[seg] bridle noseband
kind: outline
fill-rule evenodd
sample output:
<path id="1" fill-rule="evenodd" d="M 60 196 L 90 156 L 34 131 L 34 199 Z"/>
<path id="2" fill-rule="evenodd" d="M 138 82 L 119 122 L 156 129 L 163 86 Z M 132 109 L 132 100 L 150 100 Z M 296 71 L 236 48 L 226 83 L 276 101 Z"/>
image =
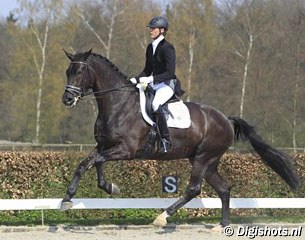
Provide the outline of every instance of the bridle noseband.
<path id="1" fill-rule="evenodd" d="M 65 91 L 72 94 L 74 96 L 78 95 L 78 96 L 82 97 L 86 95 L 85 94 L 82 90 L 81 88 L 73 86 L 74 85 L 66 85 L 65 87 Z"/>

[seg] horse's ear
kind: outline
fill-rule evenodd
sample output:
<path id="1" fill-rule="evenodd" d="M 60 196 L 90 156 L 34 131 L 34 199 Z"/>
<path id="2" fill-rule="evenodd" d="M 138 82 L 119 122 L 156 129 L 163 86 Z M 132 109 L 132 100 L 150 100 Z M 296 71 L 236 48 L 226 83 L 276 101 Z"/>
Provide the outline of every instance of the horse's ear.
<path id="1" fill-rule="evenodd" d="M 92 47 L 90 50 L 84 53 L 84 56 L 86 60 L 87 60 L 87 59 L 90 55 L 92 51 Z"/>
<path id="2" fill-rule="evenodd" d="M 74 55 L 70 53 L 68 53 L 64 48 L 63 50 L 64 52 L 68 58 L 72 61 Z"/>

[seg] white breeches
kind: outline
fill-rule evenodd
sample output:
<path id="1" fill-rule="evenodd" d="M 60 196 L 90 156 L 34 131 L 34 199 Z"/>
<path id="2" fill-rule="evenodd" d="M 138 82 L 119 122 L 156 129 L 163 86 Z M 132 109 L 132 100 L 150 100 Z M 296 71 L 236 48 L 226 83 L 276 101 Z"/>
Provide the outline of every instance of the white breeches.
<path id="1" fill-rule="evenodd" d="M 152 87 L 156 92 L 155 91 L 155 96 L 152 103 L 152 107 L 154 112 L 156 112 L 158 109 L 160 105 L 162 105 L 168 101 L 174 94 L 174 93 L 173 89 L 164 83 L 162 81 L 162 83 L 151 85 Z"/>

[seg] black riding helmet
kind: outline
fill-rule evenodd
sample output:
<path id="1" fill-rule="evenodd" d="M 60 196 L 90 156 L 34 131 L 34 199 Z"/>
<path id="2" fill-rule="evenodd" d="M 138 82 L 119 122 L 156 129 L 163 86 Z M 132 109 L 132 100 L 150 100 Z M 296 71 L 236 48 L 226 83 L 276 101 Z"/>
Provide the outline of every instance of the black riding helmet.
<path id="1" fill-rule="evenodd" d="M 152 28 L 165 28 L 163 29 L 168 30 L 169 25 L 167 19 L 165 17 L 159 16 L 155 16 L 157 17 L 152 18 L 148 24 L 147 27 Z"/>

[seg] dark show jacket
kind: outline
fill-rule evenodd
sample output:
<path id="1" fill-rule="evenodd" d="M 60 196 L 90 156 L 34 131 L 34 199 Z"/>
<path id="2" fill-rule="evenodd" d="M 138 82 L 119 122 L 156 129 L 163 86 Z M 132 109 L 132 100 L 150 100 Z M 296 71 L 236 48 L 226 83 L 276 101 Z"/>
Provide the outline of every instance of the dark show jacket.
<path id="1" fill-rule="evenodd" d="M 143 71 L 135 78 L 139 79 L 141 77 L 153 75 L 154 79 L 154 83 L 158 83 L 163 82 L 167 80 L 176 79 L 175 70 L 175 62 L 176 60 L 175 49 L 173 45 L 164 39 L 163 39 L 158 45 L 153 56 L 153 48 L 151 43 L 147 46 L 146 53 L 146 62 Z"/>
<path id="2" fill-rule="evenodd" d="M 158 45 L 155 51 L 155 54 L 153 54 L 153 48 L 151 43 L 147 46 L 146 53 L 146 59 L 145 66 L 143 70 L 140 74 L 135 77 L 139 83 L 139 78 L 153 75 L 154 81 L 155 84 L 163 82 L 172 88 L 177 96 L 181 97 L 185 93 L 181 88 L 181 84 L 175 75 L 176 59 L 175 49 L 173 45 L 164 39 L 158 44 Z"/>

